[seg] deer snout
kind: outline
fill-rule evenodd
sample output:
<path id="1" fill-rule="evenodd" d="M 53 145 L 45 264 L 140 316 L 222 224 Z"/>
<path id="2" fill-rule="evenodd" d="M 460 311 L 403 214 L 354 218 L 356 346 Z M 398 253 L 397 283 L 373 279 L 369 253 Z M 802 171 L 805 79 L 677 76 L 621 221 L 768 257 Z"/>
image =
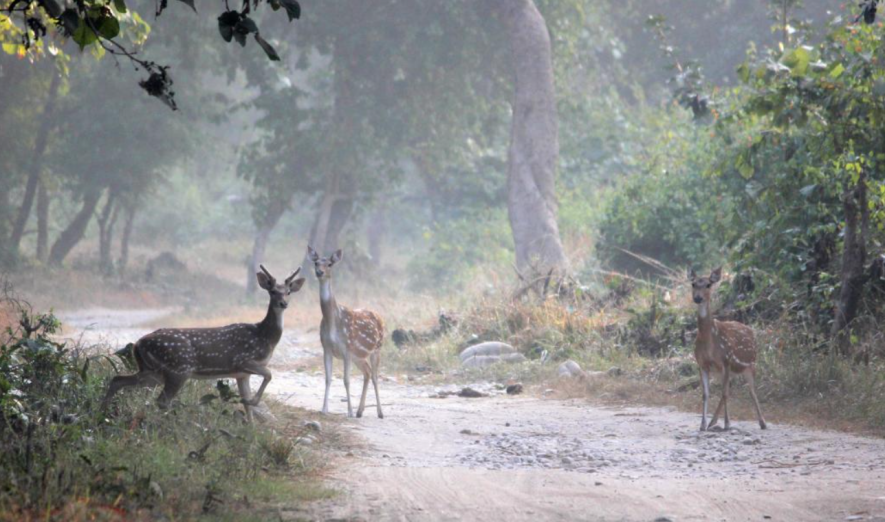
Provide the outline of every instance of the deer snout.
<path id="1" fill-rule="evenodd" d="M 702 302 L 704 297 L 697 295 L 693 297 L 694 302 L 697 304 L 703 303 Z"/>
<path id="2" fill-rule="evenodd" d="M 279 300 L 279 306 L 281 309 L 285 309 L 289 306 L 288 305 L 287 301 L 285 301 L 281 300 L 280 302 Z"/>
<path id="3" fill-rule="evenodd" d="M 315 269 L 315 271 L 316 277 L 321 278 L 324 276 L 324 271 L 320 269 Z"/>

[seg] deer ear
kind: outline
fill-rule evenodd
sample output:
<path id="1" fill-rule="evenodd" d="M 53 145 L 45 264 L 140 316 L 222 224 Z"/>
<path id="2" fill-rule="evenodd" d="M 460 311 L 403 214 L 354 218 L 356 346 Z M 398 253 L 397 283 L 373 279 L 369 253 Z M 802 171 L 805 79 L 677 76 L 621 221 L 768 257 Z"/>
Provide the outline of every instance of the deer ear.
<path id="1" fill-rule="evenodd" d="M 319 256 L 312 246 L 308 245 L 308 255 L 312 262 L 316 263 L 319 259 Z"/>
<path id="2" fill-rule="evenodd" d="M 301 277 L 289 283 L 288 285 L 290 293 L 294 293 L 299 291 L 305 282 L 305 278 Z"/>
<path id="3" fill-rule="evenodd" d="M 710 279 L 711 283 L 715 283 L 720 281 L 722 273 L 722 267 L 718 267 L 711 272 Z"/>
<path id="4" fill-rule="evenodd" d="M 343 255 L 343 250 L 339 249 L 331 256 L 330 260 L 333 264 L 337 263 L 342 259 Z"/>
<path id="5" fill-rule="evenodd" d="M 258 283 L 261 288 L 270 291 L 273 287 L 274 283 L 271 278 L 261 271 L 256 274 Z"/>

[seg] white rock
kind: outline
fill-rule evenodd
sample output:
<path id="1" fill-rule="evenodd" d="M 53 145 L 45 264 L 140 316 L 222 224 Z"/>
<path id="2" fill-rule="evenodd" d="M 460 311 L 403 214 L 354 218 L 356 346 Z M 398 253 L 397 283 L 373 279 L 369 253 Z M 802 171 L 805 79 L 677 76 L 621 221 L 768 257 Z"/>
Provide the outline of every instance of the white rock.
<path id="1" fill-rule="evenodd" d="M 557 371 L 560 378 L 568 378 L 581 377 L 586 375 L 579 365 L 579 364 L 572 360 L 567 360 L 559 366 Z"/>
<path id="2" fill-rule="evenodd" d="M 511 363 L 516 363 L 523 362 L 527 360 L 522 354 L 516 353 L 509 353 L 501 355 L 476 355 L 463 360 L 461 365 L 465 368 L 473 368 L 486 367 L 500 362 Z"/>
<path id="3" fill-rule="evenodd" d="M 507 343 L 492 341 L 477 344 L 469 347 L 462 352 L 459 356 L 462 362 L 474 356 L 499 356 L 505 354 L 512 354 L 516 353 L 516 349 Z"/>

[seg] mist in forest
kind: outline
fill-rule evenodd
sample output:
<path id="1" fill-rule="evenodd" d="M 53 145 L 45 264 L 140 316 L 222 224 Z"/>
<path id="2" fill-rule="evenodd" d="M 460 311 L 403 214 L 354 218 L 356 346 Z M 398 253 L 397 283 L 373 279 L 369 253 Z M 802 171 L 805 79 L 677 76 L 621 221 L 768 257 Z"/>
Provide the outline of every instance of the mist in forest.
<path id="1" fill-rule="evenodd" d="M 270 258 L 281 271 L 303 264 L 307 243 L 326 253 L 344 248 L 349 272 L 364 280 L 395 272 L 398 286 L 419 292 L 456 290 L 478 277 L 487 281 L 490 272 L 528 277 L 554 266 L 580 272 L 583 266 L 619 261 L 606 211 L 620 180 L 641 175 L 656 137 L 652 125 L 685 126 L 680 90 L 733 87 L 746 50 L 776 46 L 781 2 L 721 2 L 701 8 L 692 1 L 617 2 L 543 1 L 527 15 L 505 2 L 413 2 L 303 2 L 304 18 L 291 24 L 270 10 L 252 15 L 282 60 L 269 61 L 258 45 L 232 46 L 219 37 L 215 19 L 175 7 L 152 19 L 153 3 L 135 4 L 124 28 L 143 58 L 169 66 L 177 112 L 139 88 L 137 66 L 94 45 L 79 51 L 75 43 L 45 40 L 37 51 L 23 51 L 7 33 L 0 62 L 2 169 L 1 263 L 9 271 L 65 267 L 117 280 L 149 279 L 152 267 L 177 262 L 254 291 L 256 266 Z M 789 20 L 818 26 L 839 3 L 816 1 L 789 7 Z M 664 245 L 642 245 L 645 255 L 673 256 Z M 540 109 L 523 122 L 519 104 L 535 104 Z M 535 27 L 549 30 L 538 43 L 524 40 Z M 520 165 L 519 157 L 536 157 L 541 165 Z M 526 175 L 535 181 L 517 186 Z"/>

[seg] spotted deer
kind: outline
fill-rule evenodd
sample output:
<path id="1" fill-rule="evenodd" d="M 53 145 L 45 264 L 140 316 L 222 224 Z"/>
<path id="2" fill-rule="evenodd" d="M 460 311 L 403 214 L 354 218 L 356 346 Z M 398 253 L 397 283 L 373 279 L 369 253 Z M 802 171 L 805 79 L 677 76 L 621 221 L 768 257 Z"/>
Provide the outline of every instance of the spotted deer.
<path id="1" fill-rule="evenodd" d="M 125 387 L 164 385 L 158 400 L 159 407 L 165 409 L 187 381 L 192 378 L 201 379 L 236 378 L 246 417 L 251 423 L 252 417 L 251 407 L 257 406 L 272 376 L 267 366 L 281 337 L 283 329 L 283 314 L 288 305 L 288 298 L 302 287 L 306 279 L 298 276 L 300 268 L 294 272 L 280 285 L 262 264 L 257 276 L 259 286 L 268 292 L 270 299 L 266 317 L 258 324 L 236 324 L 213 328 L 161 329 L 140 338 L 131 349 L 139 372 L 133 375 L 117 376 L 112 379 L 104 399 L 106 407 L 116 393 Z M 250 398 L 249 379 L 251 375 L 261 375 L 263 380 L 256 394 Z"/>
<path id="2" fill-rule="evenodd" d="M 724 410 L 724 429 L 729 430 L 728 400 L 731 374 L 743 375 L 747 382 L 761 429 L 766 429 L 766 424 L 761 411 L 755 388 L 755 371 L 757 352 L 754 332 L 750 327 L 738 322 L 717 320 L 712 317 L 710 308 L 713 286 L 721 280 L 721 267 L 712 271 L 710 277 L 698 277 L 692 268 L 689 275 L 691 283 L 693 300 L 698 306 L 698 331 L 695 350 L 695 358 L 700 369 L 703 392 L 703 410 L 700 430 L 704 431 L 716 425 L 721 410 Z M 708 408 L 710 372 L 723 376 L 723 394 L 710 422 L 706 424 Z"/>
<path id="3" fill-rule="evenodd" d="M 371 379 L 375 391 L 377 412 L 379 419 L 383 417 L 378 385 L 378 372 L 380 361 L 380 351 L 384 333 L 383 321 L 376 313 L 368 310 L 352 309 L 338 305 L 332 293 L 331 283 L 333 266 L 342 259 L 343 254 L 340 249 L 328 258 L 320 256 L 312 247 L 308 245 L 308 254 L 315 267 L 315 273 L 320 285 L 320 303 L 322 315 L 320 334 L 324 355 L 325 379 L 325 391 L 322 412 L 327 414 L 333 367 L 333 357 L 343 359 L 343 379 L 347 398 L 348 418 L 353 416 L 350 393 L 350 365 L 352 360 L 362 372 L 364 379 L 361 398 L 356 417 L 362 417 L 364 411 L 369 381 Z"/>

